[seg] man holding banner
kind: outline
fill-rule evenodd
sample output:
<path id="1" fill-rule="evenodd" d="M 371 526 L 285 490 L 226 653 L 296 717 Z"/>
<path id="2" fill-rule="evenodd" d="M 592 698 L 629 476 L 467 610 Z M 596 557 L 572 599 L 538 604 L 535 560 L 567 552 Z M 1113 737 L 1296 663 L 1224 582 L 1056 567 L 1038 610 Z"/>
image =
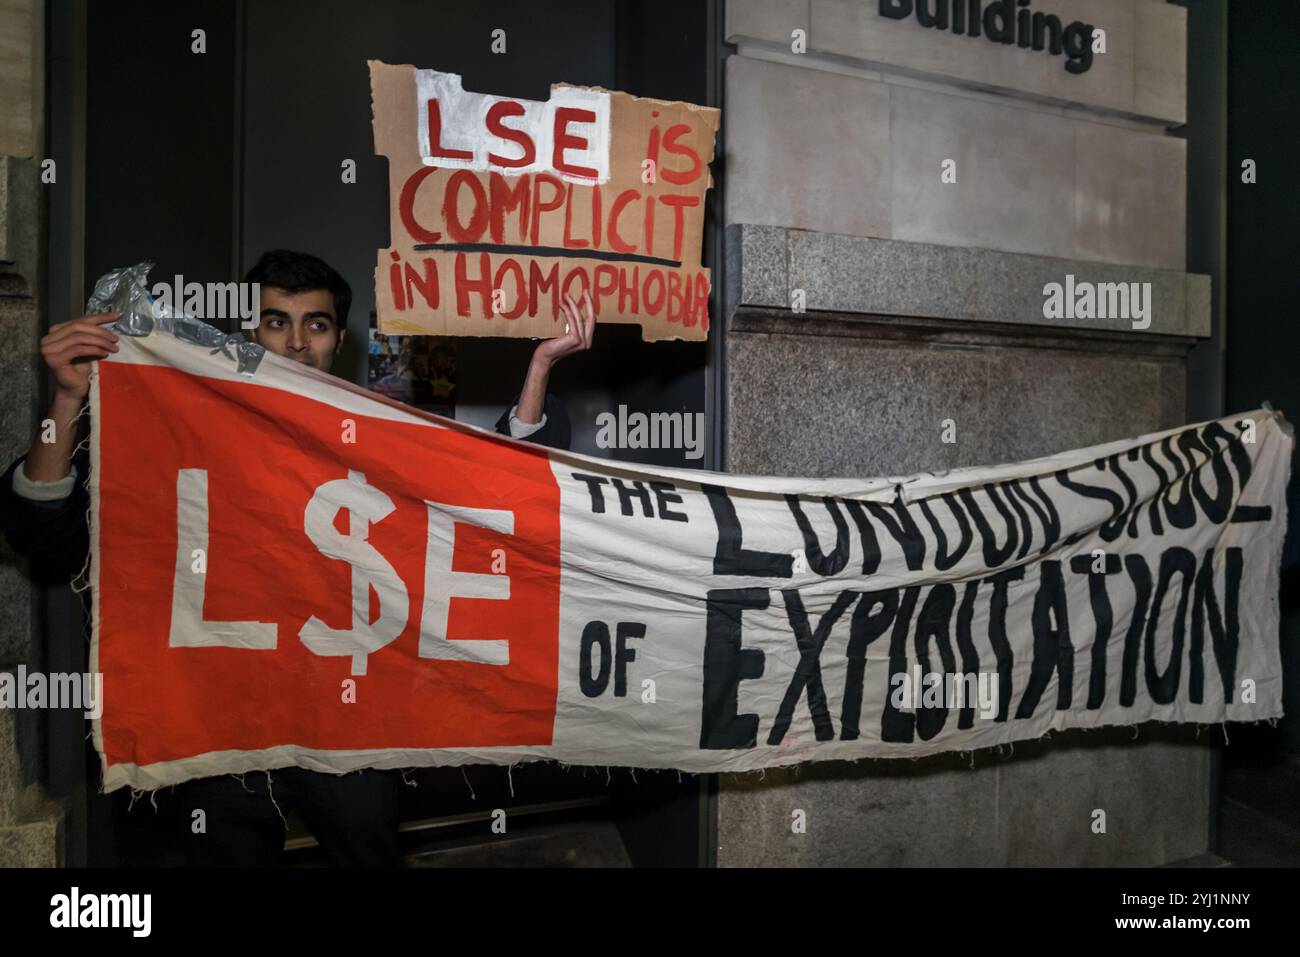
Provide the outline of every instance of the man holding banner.
<path id="1" fill-rule="evenodd" d="M 335 863 L 354 866 L 400 866 L 403 857 L 397 841 L 396 782 L 391 771 L 364 769 L 341 775 L 295 767 L 268 772 L 265 777 L 208 776 L 187 782 L 182 788 L 189 860 L 195 866 L 266 866 L 274 863 L 284 844 L 285 822 L 280 808 L 295 809 Z M 50 410 L 30 450 L 10 465 L 0 481 L 0 525 L 14 550 L 31 558 L 36 579 L 54 582 L 68 577 L 84 566 L 90 544 L 86 487 L 76 479 L 88 471 L 85 460 L 75 465 L 77 424 L 90 389 L 91 363 L 118 351 L 119 335 L 108 327 L 119 315 L 103 311 L 54 326 L 41 342 L 41 354 L 55 384 Z M 304 253 L 276 249 L 264 254 L 243 280 L 260 286 L 260 314 L 251 339 L 268 351 L 327 373 L 343 346 L 352 291 L 341 275 L 322 260 Z M 499 433 L 553 448 L 569 447 L 569 425 L 563 406 L 547 389 L 550 371 L 560 358 L 590 348 L 595 322 L 590 299 L 584 294 L 582 307 L 567 296 L 563 307 L 568 320 L 564 334 L 538 344 L 518 399 L 496 424 Z"/>

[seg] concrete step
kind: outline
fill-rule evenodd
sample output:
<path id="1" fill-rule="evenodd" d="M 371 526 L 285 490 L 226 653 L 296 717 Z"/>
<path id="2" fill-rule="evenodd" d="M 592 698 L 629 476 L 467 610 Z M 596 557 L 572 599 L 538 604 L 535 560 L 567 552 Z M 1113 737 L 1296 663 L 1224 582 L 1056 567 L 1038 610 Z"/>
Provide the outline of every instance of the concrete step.
<path id="1" fill-rule="evenodd" d="M 26 789 L 23 784 L 24 775 L 18 750 L 15 712 L 7 708 L 0 708 L 0 828 L 17 822 L 25 810 L 21 805 L 26 801 Z"/>
<path id="2" fill-rule="evenodd" d="M 64 812 L 62 806 L 46 799 L 36 784 L 28 782 L 19 753 L 15 711 L 0 707 L 0 868 L 21 867 L 53 867 L 62 865 Z"/>
<path id="3" fill-rule="evenodd" d="M 16 823 L 0 827 L 0 868 L 35 867 L 49 868 L 64 866 L 63 837 L 64 810 L 52 801 L 44 801 L 29 810 L 26 819 Z"/>

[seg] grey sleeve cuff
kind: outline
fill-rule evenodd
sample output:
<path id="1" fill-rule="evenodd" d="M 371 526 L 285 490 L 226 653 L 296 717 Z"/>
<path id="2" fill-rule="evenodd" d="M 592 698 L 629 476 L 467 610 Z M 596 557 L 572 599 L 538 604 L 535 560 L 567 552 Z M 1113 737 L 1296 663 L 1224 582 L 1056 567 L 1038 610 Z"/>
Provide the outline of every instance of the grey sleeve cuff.
<path id="1" fill-rule="evenodd" d="M 509 425 L 510 433 L 513 438 L 526 438 L 541 429 L 546 423 L 546 416 L 544 412 L 539 422 L 535 423 L 525 423 L 518 419 L 516 415 L 518 406 L 516 405 L 511 408 L 509 416 Z"/>
<path id="2" fill-rule="evenodd" d="M 61 479 L 50 481 L 37 481 L 31 479 L 25 474 L 25 462 L 13 471 L 13 489 L 17 495 L 28 500 L 48 502 L 59 501 L 66 498 L 72 493 L 77 476 L 76 464 L 71 466 L 70 474 Z"/>

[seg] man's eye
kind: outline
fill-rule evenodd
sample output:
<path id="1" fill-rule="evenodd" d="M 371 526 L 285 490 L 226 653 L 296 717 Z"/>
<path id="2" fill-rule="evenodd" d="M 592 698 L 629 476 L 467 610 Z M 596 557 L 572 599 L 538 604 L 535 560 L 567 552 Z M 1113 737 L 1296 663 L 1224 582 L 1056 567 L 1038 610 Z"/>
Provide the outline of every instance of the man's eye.
<path id="1" fill-rule="evenodd" d="M 323 333 L 328 331 L 328 326 L 323 322 L 313 322 L 312 327 L 313 331 Z"/>

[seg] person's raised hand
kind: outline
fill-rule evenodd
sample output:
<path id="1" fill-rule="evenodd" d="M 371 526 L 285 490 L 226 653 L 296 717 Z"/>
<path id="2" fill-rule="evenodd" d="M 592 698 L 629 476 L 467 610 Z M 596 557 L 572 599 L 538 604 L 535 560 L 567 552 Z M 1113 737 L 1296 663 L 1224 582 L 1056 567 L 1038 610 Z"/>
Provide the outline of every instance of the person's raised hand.
<path id="1" fill-rule="evenodd" d="M 534 354 L 535 358 L 543 361 L 548 365 L 553 365 L 556 361 L 574 353 L 587 350 L 591 347 L 596 321 L 593 302 L 588 290 L 584 289 L 580 300 L 576 301 L 568 294 L 564 295 L 561 303 L 567 322 L 566 333 L 541 342 Z"/>
<path id="2" fill-rule="evenodd" d="M 118 351 L 117 334 L 104 326 L 118 319 L 117 313 L 98 313 L 84 316 L 53 326 L 40 342 L 41 355 L 56 384 L 56 395 L 81 402 L 89 392 L 89 375 L 91 363 Z"/>

